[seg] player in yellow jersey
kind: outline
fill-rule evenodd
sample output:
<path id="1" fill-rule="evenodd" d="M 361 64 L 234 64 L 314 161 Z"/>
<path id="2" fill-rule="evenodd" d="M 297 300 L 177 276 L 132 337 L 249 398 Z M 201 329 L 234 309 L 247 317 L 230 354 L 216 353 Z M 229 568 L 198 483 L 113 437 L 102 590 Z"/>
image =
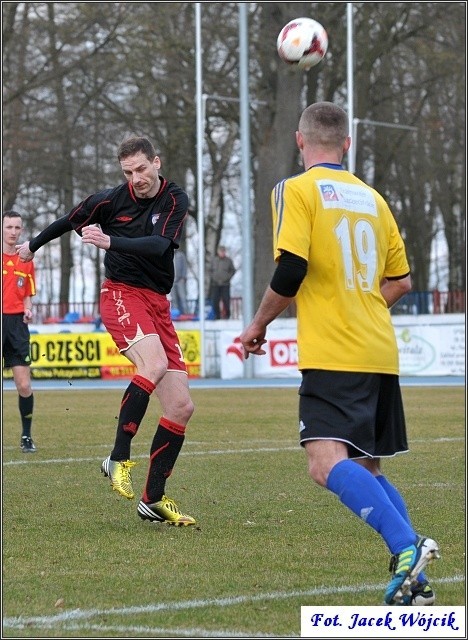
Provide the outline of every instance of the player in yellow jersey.
<path id="1" fill-rule="evenodd" d="M 253 320 L 240 336 L 247 359 L 250 354 L 263 355 L 267 327 L 294 299 L 297 306 L 298 365 L 302 375 L 299 405 L 300 442 L 307 454 L 309 474 L 315 482 L 336 494 L 344 505 L 380 534 L 392 555 L 392 578 L 383 597 L 387 605 L 434 604 L 435 597 L 424 573 L 426 565 L 440 555 L 436 541 L 415 533 L 402 496 L 381 472 L 380 459 L 408 451 L 405 420 L 399 381 L 398 350 L 389 308 L 411 289 L 411 277 L 403 241 L 388 205 L 379 193 L 342 167 L 342 160 L 351 145 L 346 112 L 333 103 L 319 102 L 306 107 L 300 118 L 296 139 L 305 171 L 278 184 L 272 192 L 273 246 L 276 269 Z"/>

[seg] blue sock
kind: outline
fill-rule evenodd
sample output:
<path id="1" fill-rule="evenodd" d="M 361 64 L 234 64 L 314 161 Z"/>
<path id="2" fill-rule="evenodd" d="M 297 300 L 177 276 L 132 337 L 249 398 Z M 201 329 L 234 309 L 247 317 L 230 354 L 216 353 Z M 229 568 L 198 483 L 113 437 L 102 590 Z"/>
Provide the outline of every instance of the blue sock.
<path id="1" fill-rule="evenodd" d="M 406 548 L 415 543 L 417 536 L 410 524 L 402 517 L 390 500 L 387 494 L 375 477 L 365 468 L 349 459 L 337 463 L 332 469 L 327 479 L 327 488 L 338 496 L 341 502 L 382 536 L 392 554 L 398 554 Z"/>
<path id="2" fill-rule="evenodd" d="M 404 499 L 394 485 L 392 485 L 384 475 L 378 475 L 376 478 L 379 482 L 385 491 L 390 500 L 403 518 L 409 523 L 411 524 L 411 522 Z M 427 579 L 423 571 L 418 576 L 418 582 L 423 582 Z"/>

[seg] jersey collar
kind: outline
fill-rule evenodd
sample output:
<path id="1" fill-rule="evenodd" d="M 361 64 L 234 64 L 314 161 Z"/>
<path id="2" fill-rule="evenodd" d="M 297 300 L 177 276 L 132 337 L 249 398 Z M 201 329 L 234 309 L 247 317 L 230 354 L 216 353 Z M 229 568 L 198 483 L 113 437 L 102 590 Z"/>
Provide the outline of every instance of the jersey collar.
<path id="1" fill-rule="evenodd" d="M 337 170 L 344 170 L 343 166 L 341 164 L 329 163 L 318 163 L 313 165 L 307 170 L 317 167 L 322 167 Z"/>

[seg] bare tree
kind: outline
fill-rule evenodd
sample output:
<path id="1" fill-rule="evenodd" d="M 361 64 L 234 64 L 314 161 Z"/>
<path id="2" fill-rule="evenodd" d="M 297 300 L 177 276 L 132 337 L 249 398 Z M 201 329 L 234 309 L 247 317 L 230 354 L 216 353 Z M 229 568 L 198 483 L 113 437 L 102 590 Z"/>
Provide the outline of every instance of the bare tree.
<path id="1" fill-rule="evenodd" d="M 3 4 L 3 187 L 4 205 L 26 209 L 26 227 L 32 235 L 87 195 L 123 179 L 114 153 L 120 141 L 132 132 L 150 136 L 162 157 L 164 175 L 187 188 L 191 200 L 190 214 L 197 218 L 195 67 L 194 3 L 74 3 L 21 2 Z M 353 3 L 355 44 L 354 111 L 359 122 L 356 139 L 356 173 L 388 197 L 406 240 L 417 289 L 428 288 L 434 235 L 444 233 L 449 251 L 449 287 L 456 289 L 465 287 L 465 159 L 463 143 L 465 127 L 465 6 L 461 3 Z M 346 77 L 346 2 L 249 3 L 249 41 L 253 215 L 253 232 L 255 291 L 258 298 L 272 275 L 271 228 L 270 193 L 278 181 L 301 170 L 294 134 L 302 107 L 316 100 L 333 100 L 345 107 L 348 99 Z M 228 206 L 240 218 L 239 142 L 238 3 L 207 2 L 202 5 L 204 94 L 229 97 L 229 101 L 212 99 L 206 111 L 204 148 L 206 215 L 205 257 L 207 266 L 219 238 L 223 237 Z M 302 15 L 317 18 L 329 32 L 329 48 L 325 60 L 307 73 L 295 73 L 276 55 L 276 37 L 285 22 Z M 81 261 L 74 234 L 62 240 L 60 300 L 68 302 L 74 251 Z M 417 127 L 417 132 L 365 125 L 364 121 L 391 122 Z M 97 251 L 91 254 L 98 296 L 102 254 Z M 44 252 L 44 268 L 56 271 L 55 260 Z M 50 271 L 50 296 L 58 295 Z"/>

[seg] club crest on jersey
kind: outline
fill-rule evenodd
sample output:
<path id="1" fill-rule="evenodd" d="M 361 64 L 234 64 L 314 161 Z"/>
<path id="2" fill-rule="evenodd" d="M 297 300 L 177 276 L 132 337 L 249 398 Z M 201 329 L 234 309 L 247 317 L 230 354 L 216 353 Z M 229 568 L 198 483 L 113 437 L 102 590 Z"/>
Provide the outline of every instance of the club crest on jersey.
<path id="1" fill-rule="evenodd" d="M 25 283 L 24 278 L 22 277 L 18 277 L 17 282 L 17 286 L 20 288 L 24 287 Z"/>
<path id="2" fill-rule="evenodd" d="M 321 184 L 320 187 L 324 201 L 338 201 L 339 199 L 334 187 L 332 184 Z"/>
<path id="3" fill-rule="evenodd" d="M 153 214 L 151 219 L 154 226 L 159 219 L 160 215 L 159 213 L 155 213 L 156 214 Z"/>

